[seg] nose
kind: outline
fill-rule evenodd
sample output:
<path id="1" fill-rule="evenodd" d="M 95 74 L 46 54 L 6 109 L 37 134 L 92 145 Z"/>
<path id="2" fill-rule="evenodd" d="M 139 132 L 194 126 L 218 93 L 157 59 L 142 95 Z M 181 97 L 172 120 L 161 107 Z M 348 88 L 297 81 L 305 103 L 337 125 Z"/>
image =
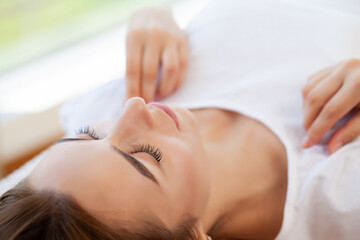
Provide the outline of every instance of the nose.
<path id="1" fill-rule="evenodd" d="M 131 120 L 131 123 L 136 123 L 142 125 L 142 123 L 146 123 L 149 127 L 153 127 L 154 123 L 154 119 L 151 113 L 147 107 L 146 103 L 144 99 L 140 97 L 133 97 L 126 101 L 124 108 L 120 117 L 121 118 L 125 118 Z"/>
<path id="2" fill-rule="evenodd" d="M 114 130 L 115 135 L 121 133 L 119 132 L 124 132 L 125 129 L 130 130 L 130 129 L 143 131 L 150 128 L 153 128 L 155 123 L 154 119 L 146 105 L 144 99 L 137 97 L 133 97 L 126 101 L 123 109 L 121 114 L 115 123 Z"/>

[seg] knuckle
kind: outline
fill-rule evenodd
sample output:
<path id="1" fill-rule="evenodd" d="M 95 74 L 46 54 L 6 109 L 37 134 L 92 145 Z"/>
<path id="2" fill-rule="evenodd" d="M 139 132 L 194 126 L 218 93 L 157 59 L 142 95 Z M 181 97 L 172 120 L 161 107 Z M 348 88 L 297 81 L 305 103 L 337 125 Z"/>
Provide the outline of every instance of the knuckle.
<path id="1" fill-rule="evenodd" d="M 353 58 L 348 60 L 347 60 L 344 65 L 345 67 L 349 67 L 350 68 L 360 66 L 360 60 L 358 59 Z"/>
<path id="2" fill-rule="evenodd" d="M 180 67 L 185 68 L 187 67 L 188 63 L 187 59 L 184 57 L 182 57 L 179 59 L 179 63 Z"/>
<path id="3" fill-rule="evenodd" d="M 315 139 L 320 133 L 319 129 L 315 128 L 310 128 L 312 129 L 308 130 L 307 135 L 310 139 Z"/>
<path id="4" fill-rule="evenodd" d="M 144 57 L 144 63 L 143 61 L 144 71 L 147 72 L 155 72 L 157 67 L 158 67 L 159 62 L 155 60 L 152 54 L 145 54 L 148 55 Z"/>
<path id="5" fill-rule="evenodd" d="M 133 82 L 128 82 L 126 85 L 126 90 L 128 94 L 129 95 L 133 96 L 137 95 L 139 88 L 138 90 L 138 85 Z"/>
<path id="6" fill-rule="evenodd" d="M 184 42 L 182 35 L 180 35 L 176 34 L 172 36 L 172 38 L 176 44 L 178 46 L 182 46 L 184 45 L 183 40 Z"/>
<path id="7" fill-rule="evenodd" d="M 143 39 L 144 31 L 141 29 L 134 29 L 127 33 L 126 40 L 129 41 L 137 41 L 141 39 L 142 37 Z"/>
<path id="8" fill-rule="evenodd" d="M 166 97 L 166 96 L 170 95 L 171 91 L 172 90 L 168 87 L 165 88 L 164 87 L 160 93 L 161 98 L 162 97 Z"/>
<path id="9" fill-rule="evenodd" d="M 312 92 L 308 93 L 308 94 L 306 98 L 309 104 L 312 105 L 316 105 L 318 104 L 320 100 L 318 95 L 316 93 Z"/>
<path id="10" fill-rule="evenodd" d="M 144 76 L 146 79 L 151 81 L 152 80 L 156 80 L 157 76 L 157 70 L 154 68 L 149 68 L 144 71 Z"/>
<path id="11" fill-rule="evenodd" d="M 160 97 L 166 97 L 167 96 L 166 91 L 166 89 L 162 88 L 164 89 L 160 89 L 159 94 Z"/>
<path id="12" fill-rule="evenodd" d="M 357 136 L 359 136 L 360 133 L 357 132 L 353 130 L 352 130 L 348 132 L 343 136 L 342 140 L 344 143 L 345 144 L 349 143 L 354 140 Z"/>
<path id="13" fill-rule="evenodd" d="M 353 141 L 354 139 L 355 138 L 348 136 L 346 136 L 342 139 L 343 145 L 346 144 L 347 144 Z"/>
<path id="14" fill-rule="evenodd" d="M 161 30 L 160 29 L 156 27 L 152 27 L 148 32 L 150 36 L 154 38 L 158 38 L 161 34 Z"/>
<path id="15" fill-rule="evenodd" d="M 314 130 L 313 128 L 311 132 L 310 130 L 307 134 L 308 135 L 310 139 L 317 140 L 319 140 L 323 134 L 322 129 L 318 128 L 314 128 Z"/>
<path id="16" fill-rule="evenodd" d="M 322 117 L 323 119 L 328 121 L 331 120 L 335 119 L 336 115 L 336 111 L 334 109 L 330 108 L 324 108 L 324 110 L 322 112 Z"/>
<path id="17" fill-rule="evenodd" d="M 188 44 L 187 39 L 188 41 L 186 34 L 184 32 L 181 32 L 180 36 L 179 34 L 179 44 L 184 47 L 188 47 Z"/>
<path id="18" fill-rule="evenodd" d="M 157 43 L 159 42 L 162 36 L 161 30 L 155 27 L 154 27 L 150 29 L 149 29 L 146 34 L 146 37 L 148 41 L 153 41 L 151 42 Z"/>
<path id="19" fill-rule="evenodd" d="M 127 91 L 129 96 L 133 96 L 137 95 L 137 90 L 138 90 L 135 85 L 131 84 L 129 86 L 128 84 Z"/>
<path id="20" fill-rule="evenodd" d="M 166 44 L 175 44 L 177 46 L 179 45 L 177 37 L 170 32 L 166 32 L 168 33 L 164 33 L 164 40 Z"/>
<path id="21" fill-rule="evenodd" d="M 150 101 L 153 96 L 154 92 L 151 85 L 147 84 L 144 84 L 144 89 L 146 90 L 143 90 L 143 94 L 144 98 L 148 101 Z"/>
<path id="22" fill-rule="evenodd" d="M 126 55 L 127 53 L 126 60 L 126 72 L 135 73 L 136 73 L 140 70 L 138 70 L 139 65 L 139 61 L 136 56 L 135 56 L 131 53 L 127 52 Z"/>
<path id="23" fill-rule="evenodd" d="M 169 64 L 165 66 L 165 70 L 167 73 L 168 74 L 173 74 L 177 71 L 178 67 L 176 64 Z"/>
<path id="24" fill-rule="evenodd" d="M 138 76 L 138 70 L 134 67 L 132 66 L 134 65 L 131 65 L 127 67 L 126 70 L 126 76 L 129 78 L 137 78 Z"/>
<path id="25" fill-rule="evenodd" d="M 306 97 L 309 93 L 311 89 L 309 85 L 306 85 L 302 87 L 301 91 L 303 95 L 303 97 Z"/>

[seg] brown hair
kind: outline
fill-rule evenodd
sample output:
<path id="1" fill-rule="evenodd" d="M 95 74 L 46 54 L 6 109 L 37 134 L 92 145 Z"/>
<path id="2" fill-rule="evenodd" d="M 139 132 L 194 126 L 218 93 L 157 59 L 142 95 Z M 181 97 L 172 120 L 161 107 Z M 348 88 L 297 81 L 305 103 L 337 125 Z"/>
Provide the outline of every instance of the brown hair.
<path id="1" fill-rule="evenodd" d="M 137 223 L 139 227 L 135 232 L 131 229 L 113 230 L 98 220 L 86 211 L 71 197 L 61 193 L 56 193 L 52 191 L 38 191 L 31 188 L 25 181 L 8 191 L 0 197 L 0 239 L 13 240 L 24 240 L 33 239 L 40 240 L 44 239 L 65 240 L 79 239 L 86 240 L 98 239 L 105 240 L 139 240 L 179 240 L 198 239 L 198 234 L 195 228 L 196 218 L 186 216 L 174 229 L 170 230 L 156 217 Z"/>

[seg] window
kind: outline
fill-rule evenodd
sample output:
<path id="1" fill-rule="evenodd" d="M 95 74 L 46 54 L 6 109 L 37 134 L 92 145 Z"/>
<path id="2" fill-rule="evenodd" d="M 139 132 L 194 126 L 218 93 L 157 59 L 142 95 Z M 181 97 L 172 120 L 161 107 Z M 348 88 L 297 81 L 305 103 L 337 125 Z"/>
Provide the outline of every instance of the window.
<path id="1" fill-rule="evenodd" d="M 0 73 L 44 55 L 60 49 L 75 42 L 80 41 L 90 36 L 119 25 L 136 9 L 149 5 L 165 5 L 175 2 L 175 0 L 68 0 L 0 0 Z"/>

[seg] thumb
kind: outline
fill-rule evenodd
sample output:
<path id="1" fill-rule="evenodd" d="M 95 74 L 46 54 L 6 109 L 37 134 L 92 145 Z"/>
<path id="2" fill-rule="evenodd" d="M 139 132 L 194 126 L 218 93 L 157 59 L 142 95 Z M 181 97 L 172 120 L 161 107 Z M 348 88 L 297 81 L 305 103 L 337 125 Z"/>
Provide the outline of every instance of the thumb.
<path id="1" fill-rule="evenodd" d="M 337 130 L 333 135 L 330 140 L 328 145 L 328 149 L 331 154 L 336 151 L 344 145 L 352 141 L 357 137 L 360 135 L 360 108 L 348 121 L 345 125 Z"/>

